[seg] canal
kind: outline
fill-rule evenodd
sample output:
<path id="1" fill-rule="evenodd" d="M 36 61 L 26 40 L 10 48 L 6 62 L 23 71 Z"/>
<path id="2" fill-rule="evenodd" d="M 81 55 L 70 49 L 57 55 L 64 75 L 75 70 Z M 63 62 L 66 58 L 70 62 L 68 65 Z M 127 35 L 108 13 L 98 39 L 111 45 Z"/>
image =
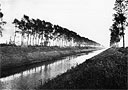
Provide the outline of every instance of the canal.
<path id="1" fill-rule="evenodd" d="M 32 89 L 31 90 L 35 89 L 39 86 L 42 85 L 49 80 L 54 78 L 58 75 L 60 75 L 66 72 L 66 71 L 71 69 L 71 68 L 76 66 L 82 63 L 88 59 L 98 54 L 103 51 L 105 50 L 99 50 L 97 51 L 93 51 L 89 53 L 84 53 L 76 55 L 68 56 L 54 62 L 50 63 L 43 64 L 39 66 L 31 68 L 27 70 L 11 75 L 6 77 L 0 78 L 0 90 L 2 89 L 5 90 L 5 89 L 8 90 L 15 90 L 13 89 L 17 90 L 20 89 L 24 90 L 28 90 Z"/>

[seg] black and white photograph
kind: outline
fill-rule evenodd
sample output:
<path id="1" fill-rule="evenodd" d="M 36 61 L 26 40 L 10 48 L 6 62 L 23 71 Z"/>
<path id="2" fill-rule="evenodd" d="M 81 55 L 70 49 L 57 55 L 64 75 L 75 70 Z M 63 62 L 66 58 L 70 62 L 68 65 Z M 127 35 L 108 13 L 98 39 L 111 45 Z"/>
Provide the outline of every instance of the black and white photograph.
<path id="1" fill-rule="evenodd" d="M 83 90 L 107 90 L 105 89 L 112 90 L 127 90 L 128 88 L 128 0 L 0 0 L 0 90 L 46 90 L 50 89 L 57 90 L 78 90 L 82 89 Z"/>

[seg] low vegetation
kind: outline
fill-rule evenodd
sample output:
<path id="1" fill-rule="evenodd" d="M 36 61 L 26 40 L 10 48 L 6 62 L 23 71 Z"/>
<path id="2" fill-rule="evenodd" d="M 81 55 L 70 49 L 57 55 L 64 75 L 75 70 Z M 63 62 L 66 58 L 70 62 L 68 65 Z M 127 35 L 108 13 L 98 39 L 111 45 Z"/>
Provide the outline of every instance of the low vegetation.
<path id="1" fill-rule="evenodd" d="M 7 46 L 2 46 L 4 47 L 0 47 L 0 65 L 2 69 L 1 70 L 1 76 L 5 76 L 4 73 L 4 71 L 8 71 L 7 73 L 9 73 L 8 69 L 9 70 L 12 69 L 12 70 L 16 68 L 17 67 L 29 65 L 30 66 L 31 64 L 35 64 L 43 62 L 50 62 L 58 59 L 62 57 L 67 56 L 74 54 L 91 51 L 93 50 L 97 50 L 96 48 L 84 47 L 83 48 L 77 47 L 72 48 L 68 47 L 64 48 L 63 46 L 63 48 L 57 47 L 44 47 L 40 46 L 42 47 L 37 46 L 35 47 L 33 46 L 29 47 Z"/>

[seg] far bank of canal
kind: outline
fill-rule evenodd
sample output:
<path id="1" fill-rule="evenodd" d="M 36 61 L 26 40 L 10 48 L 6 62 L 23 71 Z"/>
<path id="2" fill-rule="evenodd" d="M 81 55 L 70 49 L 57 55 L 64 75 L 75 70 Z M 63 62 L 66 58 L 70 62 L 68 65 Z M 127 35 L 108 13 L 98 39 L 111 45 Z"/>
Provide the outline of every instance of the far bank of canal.
<path id="1" fill-rule="evenodd" d="M 4 77 L 15 73 L 16 72 L 17 72 L 16 68 L 20 68 L 19 72 L 20 71 L 27 70 L 24 68 L 32 67 L 36 65 L 49 62 L 53 62 L 63 57 L 73 55 L 82 53 L 86 52 L 86 53 L 100 49 L 98 48 L 84 48 L 86 47 L 82 48 L 84 47 L 78 48 L 80 47 L 68 48 L 52 47 L 16 47 L 6 46 L 4 47 L 0 47 L 0 70 L 1 74 L 0 77 Z M 21 69 L 22 68 L 24 69 Z"/>

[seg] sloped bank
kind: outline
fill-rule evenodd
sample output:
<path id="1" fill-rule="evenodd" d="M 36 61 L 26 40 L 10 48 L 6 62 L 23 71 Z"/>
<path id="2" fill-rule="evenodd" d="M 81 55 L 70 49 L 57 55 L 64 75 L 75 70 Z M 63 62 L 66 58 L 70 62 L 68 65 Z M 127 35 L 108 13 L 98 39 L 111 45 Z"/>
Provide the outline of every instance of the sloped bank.
<path id="1" fill-rule="evenodd" d="M 127 66 L 128 60 L 128 48 L 122 49 L 124 48 L 111 48 L 107 50 L 92 58 L 87 60 L 83 63 L 82 64 L 77 66 L 77 67 L 70 70 L 68 72 L 61 75 L 54 79 L 49 81 L 42 86 L 38 87 L 41 89 L 127 89 L 128 87 L 128 77 L 127 79 L 128 72 L 127 74 L 128 68 L 128 64 Z"/>
<path id="2" fill-rule="evenodd" d="M 67 56 L 69 55 L 81 53 L 85 52 L 89 52 L 94 50 L 98 50 L 95 48 L 77 48 L 79 47 L 71 48 L 67 48 L 51 47 L 23 47 L 25 48 L 21 47 L 13 47 L 7 46 L 5 47 L 0 47 L 0 65 L 1 75 L 4 76 L 4 71 L 9 71 L 10 69 L 12 70 L 18 67 L 23 66 L 27 66 L 33 64 L 39 63 L 41 62 L 45 62 L 52 61 L 61 57 Z"/>

